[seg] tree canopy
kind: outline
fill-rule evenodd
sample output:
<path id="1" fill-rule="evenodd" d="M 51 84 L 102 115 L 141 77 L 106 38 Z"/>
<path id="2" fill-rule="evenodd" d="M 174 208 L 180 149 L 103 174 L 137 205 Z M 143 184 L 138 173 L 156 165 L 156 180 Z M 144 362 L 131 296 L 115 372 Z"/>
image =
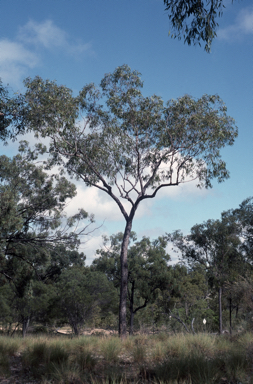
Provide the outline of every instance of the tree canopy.
<path id="1" fill-rule="evenodd" d="M 66 202 L 76 194 L 75 186 L 64 177 L 56 174 L 49 175 L 44 171 L 42 165 L 39 166 L 28 160 L 27 154 L 23 151 L 25 148 L 25 143 L 21 143 L 22 152 L 11 159 L 6 156 L 0 156 L 0 163 L 1 172 L 0 179 L 0 209 L 1 213 L 0 218 L 0 272 L 8 278 L 12 279 L 12 273 L 9 273 L 10 261 L 13 258 L 18 258 L 24 260 L 32 266 L 32 268 L 40 267 L 43 259 L 46 260 L 48 256 L 48 248 L 53 249 L 62 244 L 70 249 L 74 249 L 79 245 L 80 241 L 79 235 L 87 233 L 87 225 L 77 230 L 76 226 L 81 220 L 88 219 L 93 222 L 93 217 L 88 215 L 84 210 L 80 210 L 77 214 L 72 217 L 67 218 L 64 210 L 66 206 Z"/>
<path id="2" fill-rule="evenodd" d="M 176 231 L 168 237 L 180 251 L 183 259 L 188 265 L 201 264 L 206 270 L 208 279 L 210 284 L 219 290 L 219 311 L 220 333 L 222 333 L 222 292 L 225 282 L 234 280 L 244 269 L 245 261 L 240 251 L 241 245 L 241 227 L 236 220 L 234 216 L 228 213 L 224 212 L 221 220 L 208 220 L 207 222 L 193 226 L 189 235 L 184 236 L 180 231 Z"/>
<path id="3" fill-rule="evenodd" d="M 26 111 L 25 106 L 23 94 L 15 93 L 8 87 L 3 85 L 1 78 L 0 81 L 0 140 L 2 140 L 6 143 L 8 139 L 16 139 L 17 134 L 25 133 L 26 129 L 25 120 L 25 115 Z"/>
<path id="4" fill-rule="evenodd" d="M 50 137 L 49 147 L 39 144 L 34 152 L 43 153 L 48 152 L 47 168 L 58 165 L 62 171 L 67 171 L 71 176 L 83 181 L 85 185 L 97 188 L 110 196 L 119 208 L 126 222 L 121 251 L 121 279 L 120 334 L 126 335 L 127 265 L 127 251 L 133 220 L 139 204 L 146 199 L 155 197 L 161 188 L 173 187 L 198 179 L 198 187 L 212 187 L 211 181 L 214 177 L 220 182 L 230 177 L 225 163 L 221 158 L 220 150 L 227 145 L 232 145 L 237 135 L 237 130 L 234 120 L 228 115 L 225 105 L 217 95 L 204 95 L 198 100 L 186 95 L 175 100 L 169 100 L 166 104 L 157 94 L 147 98 L 140 92 L 143 85 L 139 72 L 131 70 L 126 64 L 105 75 L 98 88 L 92 83 L 85 86 L 77 97 L 73 96 L 71 90 L 54 82 L 38 78 L 25 80 L 26 89 L 25 98 L 27 107 L 26 122 L 27 128 L 33 130 L 38 137 Z"/>

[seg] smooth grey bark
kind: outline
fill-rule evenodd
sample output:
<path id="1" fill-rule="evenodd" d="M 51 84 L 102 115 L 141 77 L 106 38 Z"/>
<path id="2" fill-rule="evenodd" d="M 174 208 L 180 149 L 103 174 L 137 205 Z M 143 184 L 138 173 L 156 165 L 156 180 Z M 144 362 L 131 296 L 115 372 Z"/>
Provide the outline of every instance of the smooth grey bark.
<path id="1" fill-rule="evenodd" d="M 127 258 L 130 235 L 132 227 L 132 222 L 133 218 L 127 220 L 122 243 L 121 252 L 121 284 L 120 295 L 119 318 L 119 334 L 121 338 L 126 338 L 127 334 L 127 320 L 126 316 L 127 302 L 128 275 L 128 267 Z"/>
<path id="2" fill-rule="evenodd" d="M 170 316 L 174 318 L 183 325 L 187 332 L 187 333 L 191 333 L 190 332 L 187 326 L 186 325 L 181 319 L 178 313 L 178 316 L 174 315 L 169 309 Z"/>

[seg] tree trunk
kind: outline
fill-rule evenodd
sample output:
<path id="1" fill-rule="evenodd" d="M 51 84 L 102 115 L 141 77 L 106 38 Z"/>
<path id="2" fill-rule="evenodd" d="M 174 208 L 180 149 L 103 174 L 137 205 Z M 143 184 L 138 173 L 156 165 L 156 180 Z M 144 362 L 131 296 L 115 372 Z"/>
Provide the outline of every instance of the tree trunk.
<path id="1" fill-rule="evenodd" d="M 134 317 L 134 308 L 133 310 L 134 302 L 134 291 L 135 281 L 133 281 L 132 284 L 131 292 L 130 303 L 130 329 L 129 334 L 132 335 L 133 335 L 133 331 Z"/>
<path id="2" fill-rule="evenodd" d="M 132 218 L 127 221 L 124 233 L 121 250 L 121 278 L 120 295 L 119 318 L 119 335 L 122 339 L 126 338 L 127 334 L 127 321 L 126 317 L 127 303 L 127 296 L 128 274 L 128 266 L 127 259 L 129 240 L 132 227 Z"/>
<path id="3" fill-rule="evenodd" d="M 229 311 L 230 327 L 230 335 L 232 335 L 232 299 L 230 296 L 229 301 Z"/>
<path id="4" fill-rule="evenodd" d="M 222 287 L 219 287 L 219 333 L 222 334 Z"/>
<path id="5" fill-rule="evenodd" d="M 133 331 L 134 317 L 134 313 L 135 312 L 131 311 L 130 318 L 130 329 L 129 334 L 132 335 L 133 335 Z"/>
<path id="6" fill-rule="evenodd" d="M 75 323 L 74 325 L 73 323 L 72 328 L 74 332 L 75 336 L 79 336 L 79 330 L 77 325 Z"/>
<path id="7" fill-rule="evenodd" d="M 25 317 L 24 319 L 23 317 L 22 328 L 22 337 L 24 338 L 26 335 L 28 328 L 30 320 L 30 318 L 29 317 Z"/>

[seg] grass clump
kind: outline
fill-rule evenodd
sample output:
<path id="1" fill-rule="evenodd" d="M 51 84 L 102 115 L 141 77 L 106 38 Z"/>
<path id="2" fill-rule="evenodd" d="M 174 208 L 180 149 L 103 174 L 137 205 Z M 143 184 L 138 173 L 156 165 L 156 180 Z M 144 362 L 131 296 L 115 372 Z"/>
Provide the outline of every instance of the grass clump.
<path id="1" fill-rule="evenodd" d="M 0 341 L 0 354 L 4 354 L 9 356 L 13 356 L 20 348 L 21 343 L 19 338 L 12 338 L 5 336 L 1 336 Z"/>
<path id="2" fill-rule="evenodd" d="M 25 371 L 30 371 L 33 377 L 40 378 L 45 375 L 46 377 L 51 375 L 55 370 L 56 366 L 65 365 L 67 364 L 69 358 L 69 354 L 60 341 L 51 343 L 50 342 L 38 339 L 39 340 L 35 340 L 33 344 L 28 346 L 22 354 L 22 361 L 23 367 Z"/>
<path id="3" fill-rule="evenodd" d="M 167 349 L 164 343 L 162 342 L 157 342 L 152 349 L 151 352 L 150 356 L 152 361 L 155 363 L 158 363 L 164 361 L 164 360 L 167 356 Z"/>
<path id="4" fill-rule="evenodd" d="M 132 353 L 134 363 L 140 364 L 144 364 L 146 357 L 146 346 L 141 344 L 138 344 L 134 346 Z"/>
<path id="5" fill-rule="evenodd" d="M 88 381 L 84 380 L 84 378 L 78 366 L 79 365 L 74 365 L 69 363 L 65 364 L 62 364 L 54 366 L 54 370 L 52 371 L 50 375 L 50 379 L 49 383 L 64 384 L 70 383 L 73 384 L 79 384 L 88 383 Z"/>
<path id="6" fill-rule="evenodd" d="M 11 357 L 15 356 L 17 353 L 20 347 L 20 343 L 18 339 L 11 338 L 3 336 L 1 336 L 0 341 L 0 374 L 8 376 L 10 373 L 10 361 Z"/>
<path id="7" fill-rule="evenodd" d="M 82 371 L 93 371 L 96 365 L 97 361 L 92 355 L 89 351 L 84 351 L 80 353 L 79 353 L 77 357 L 77 363 Z"/>
<path id="8" fill-rule="evenodd" d="M 9 376 L 10 374 L 10 360 L 9 356 L 1 354 L 0 355 L 0 375 L 4 375 Z"/>
<path id="9" fill-rule="evenodd" d="M 118 362 L 119 361 L 119 357 L 122 347 L 120 339 L 115 337 L 111 337 L 111 338 L 102 339 L 101 338 L 102 342 L 100 342 L 100 348 L 102 355 L 107 363 L 111 364 L 114 363 L 114 364 Z"/>
<path id="10" fill-rule="evenodd" d="M 207 334 L 199 333 L 200 334 L 192 335 L 187 335 L 186 338 L 186 342 L 188 353 L 189 353 L 193 352 L 198 355 L 203 355 L 207 357 L 210 357 L 214 355 L 215 349 L 216 338 L 212 336 Z"/>
<path id="11" fill-rule="evenodd" d="M 163 363 L 155 369 L 155 375 L 158 380 L 167 383 L 171 383 L 178 382 L 176 383 L 199 384 L 214 384 L 217 373 L 215 365 L 212 360 L 208 360 L 203 356 L 193 354 L 191 355 L 187 355 L 175 357 L 170 357 Z"/>

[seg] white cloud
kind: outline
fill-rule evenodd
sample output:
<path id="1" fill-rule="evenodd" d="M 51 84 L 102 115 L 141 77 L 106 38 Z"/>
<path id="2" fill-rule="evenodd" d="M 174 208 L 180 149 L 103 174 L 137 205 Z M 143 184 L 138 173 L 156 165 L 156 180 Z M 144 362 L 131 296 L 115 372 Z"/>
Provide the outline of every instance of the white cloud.
<path id="1" fill-rule="evenodd" d="M 21 44 L 16 42 L 12 42 L 9 40 L 5 39 L 0 41 L 0 48 L 1 54 L 0 59 L 0 63 L 6 63 L 21 62 L 21 63 L 30 67 L 34 66 L 37 62 L 37 59 L 35 55 Z"/>
<path id="2" fill-rule="evenodd" d="M 8 83 L 12 83 L 18 81 L 25 73 L 28 68 L 33 68 L 37 65 L 39 60 L 37 55 L 22 44 L 18 42 L 7 40 L 9 39 L 0 40 L 0 53 L 1 51 L 0 60 L 0 76 L 4 81 Z"/>
<path id="3" fill-rule="evenodd" d="M 69 216 L 70 215 L 77 211 L 78 208 L 82 208 L 89 212 L 94 214 L 96 220 L 101 220 L 118 221 L 122 219 L 122 215 L 117 206 L 116 203 L 103 192 L 94 187 L 87 187 L 83 186 L 78 183 L 77 188 L 77 195 L 69 204 L 66 210 Z"/>
<path id="4" fill-rule="evenodd" d="M 93 234 L 90 238 L 89 238 L 87 242 L 79 247 L 79 252 L 83 252 L 86 256 L 86 265 L 90 265 L 95 258 L 97 257 L 96 250 L 101 249 L 103 246 L 103 240 L 101 232 Z"/>
<path id="5" fill-rule="evenodd" d="M 91 49 L 91 44 L 87 43 L 85 44 L 78 42 L 73 42 L 72 40 L 66 32 L 55 25 L 52 20 L 45 20 L 44 22 L 38 23 L 32 20 L 30 20 L 27 24 L 19 29 L 18 38 L 26 44 L 31 44 L 37 46 L 37 47 L 42 46 L 47 49 L 52 49 L 59 48 L 71 54 L 78 54 L 82 53 Z"/>
<path id="6" fill-rule="evenodd" d="M 239 13 L 234 24 L 227 27 L 219 30 L 218 33 L 218 37 L 223 40 L 232 40 L 241 38 L 245 35 L 253 34 L 253 7 L 249 7 L 242 9 Z"/>
<path id="7" fill-rule="evenodd" d="M 28 43 L 37 45 L 41 45 L 47 48 L 61 47 L 65 45 L 67 40 L 67 34 L 62 30 L 56 26 L 54 24 L 51 20 L 47 20 L 41 23 L 37 23 L 31 20 L 24 26 L 20 27 L 18 36 L 21 41 Z"/>
<path id="8" fill-rule="evenodd" d="M 93 54 L 90 43 L 84 43 L 79 40 L 77 41 L 70 36 L 62 29 L 56 26 L 52 20 L 46 20 L 40 23 L 31 20 L 26 24 L 19 28 L 16 38 L 12 40 L 8 39 L 0 39 L 0 77 L 4 83 L 10 83 L 11 85 L 20 86 L 22 78 L 28 75 L 29 68 L 30 69 L 43 64 L 43 50 L 50 50 L 51 53 L 57 51 L 57 53 L 65 54 L 75 56 L 78 58 L 84 53 Z"/>

